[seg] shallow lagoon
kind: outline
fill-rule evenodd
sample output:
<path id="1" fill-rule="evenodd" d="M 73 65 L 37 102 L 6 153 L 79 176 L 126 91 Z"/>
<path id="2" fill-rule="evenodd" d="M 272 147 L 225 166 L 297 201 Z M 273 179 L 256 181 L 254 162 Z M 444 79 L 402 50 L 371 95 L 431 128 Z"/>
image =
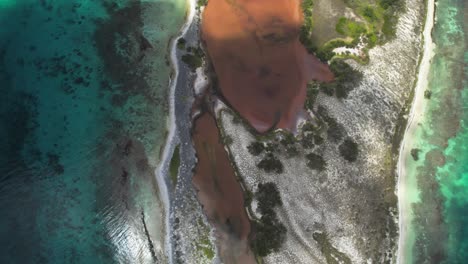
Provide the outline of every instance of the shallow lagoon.
<path id="1" fill-rule="evenodd" d="M 464 263 L 468 258 L 468 220 L 465 215 L 468 210 L 468 85 L 467 73 L 468 53 L 466 37 L 468 32 L 466 26 L 468 21 L 467 2 L 460 0 L 438 1 L 436 15 L 437 22 L 433 32 L 433 39 L 436 45 L 435 55 L 432 61 L 428 90 L 432 93 L 428 101 L 424 115 L 415 136 L 411 139 L 413 143 L 411 148 L 420 149 L 419 160 L 415 161 L 408 154 L 409 164 L 407 171 L 409 182 L 416 182 L 418 187 L 411 189 L 413 221 L 411 225 L 411 237 L 414 241 L 408 245 L 405 263 Z"/>
<path id="2" fill-rule="evenodd" d="M 2 95 L 0 99 L 0 244 L 0 262 L 5 263 L 106 263 L 118 261 L 139 260 L 144 263 L 163 258 L 162 208 L 160 204 L 154 174 L 159 158 L 160 149 L 165 141 L 168 106 L 167 98 L 171 68 L 168 61 L 169 41 L 179 30 L 184 21 L 186 0 L 128 1 L 35 1 L 31 0 L 15 1 L 1 0 L 0 5 L 0 84 Z"/>

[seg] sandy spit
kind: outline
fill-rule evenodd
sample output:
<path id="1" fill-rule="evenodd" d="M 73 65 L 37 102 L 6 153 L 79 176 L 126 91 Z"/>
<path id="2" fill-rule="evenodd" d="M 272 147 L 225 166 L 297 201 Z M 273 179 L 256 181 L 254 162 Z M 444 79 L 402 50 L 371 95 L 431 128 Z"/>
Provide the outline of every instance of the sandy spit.
<path id="1" fill-rule="evenodd" d="M 172 40 L 171 47 L 171 60 L 170 60 L 174 70 L 174 76 L 172 76 L 170 83 L 169 104 L 170 114 L 169 112 L 168 127 L 168 135 L 163 154 L 160 164 L 156 170 L 155 174 L 160 194 L 160 198 L 164 204 L 165 212 L 165 253 L 168 259 L 168 263 L 173 263 L 172 255 L 172 251 L 169 232 L 170 228 L 170 202 L 168 190 L 168 185 L 166 181 L 167 177 L 169 164 L 177 141 L 176 134 L 175 113 L 174 92 L 175 94 L 176 83 L 179 72 L 179 62 L 176 55 L 177 47 L 176 47 L 178 38 L 185 36 L 195 17 L 196 11 L 196 0 L 187 0 L 188 6 L 188 11 L 186 21 L 182 27 L 179 35 Z"/>

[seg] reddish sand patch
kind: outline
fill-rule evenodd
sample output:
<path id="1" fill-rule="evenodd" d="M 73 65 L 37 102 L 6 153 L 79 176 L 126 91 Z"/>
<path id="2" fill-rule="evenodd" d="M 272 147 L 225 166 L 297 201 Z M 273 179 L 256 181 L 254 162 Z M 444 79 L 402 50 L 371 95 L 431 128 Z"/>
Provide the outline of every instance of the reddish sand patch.
<path id="1" fill-rule="evenodd" d="M 220 89 L 227 101 L 259 132 L 263 132 L 274 126 L 287 129 L 295 129 L 298 114 L 302 111 L 306 95 L 306 85 L 309 80 L 332 81 L 334 77 L 327 65 L 322 63 L 316 58 L 308 53 L 298 39 L 299 31 L 303 21 L 303 16 L 299 0 L 210 0 L 203 14 L 202 31 L 202 37 L 205 42 L 209 56 L 212 61 L 219 80 Z"/>
<path id="2" fill-rule="evenodd" d="M 221 141 L 215 121 L 212 115 L 205 113 L 196 119 L 192 138 L 193 138 L 197 153 L 198 161 L 193 179 L 193 183 L 198 192 L 198 198 L 211 224 L 215 227 L 218 243 L 219 250 L 223 263 L 255 263 L 255 259 L 248 245 L 248 236 L 250 232 L 250 223 L 245 210 L 243 193 L 237 180 L 227 154 Z"/>

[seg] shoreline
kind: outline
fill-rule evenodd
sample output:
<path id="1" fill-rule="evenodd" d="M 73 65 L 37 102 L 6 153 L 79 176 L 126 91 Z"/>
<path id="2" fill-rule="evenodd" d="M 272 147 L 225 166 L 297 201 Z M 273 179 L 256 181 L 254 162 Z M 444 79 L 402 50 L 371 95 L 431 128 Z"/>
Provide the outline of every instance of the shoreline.
<path id="1" fill-rule="evenodd" d="M 431 62 L 434 52 L 435 45 L 432 39 L 432 32 L 435 20 L 435 0 L 427 0 L 426 5 L 426 16 L 423 33 L 423 51 L 422 58 L 420 63 L 416 85 L 414 89 L 414 96 L 405 132 L 400 146 L 397 169 L 397 173 L 398 177 L 397 184 L 398 209 L 399 213 L 399 234 L 397 254 L 397 263 L 402 263 L 406 260 L 405 250 L 408 232 L 411 221 L 411 205 L 407 202 L 407 193 L 409 181 L 406 174 L 406 161 L 410 154 L 408 148 L 410 143 L 409 138 L 414 134 L 420 120 L 422 119 L 427 102 L 424 96 L 424 92 L 428 86 L 428 78 L 430 70 Z"/>
<path id="2" fill-rule="evenodd" d="M 155 172 L 155 176 L 157 181 L 161 202 L 163 203 L 165 212 L 164 217 L 165 226 L 164 235 L 164 250 L 169 263 L 173 263 L 172 252 L 172 244 L 170 240 L 170 209 L 169 188 L 166 177 L 168 173 L 168 169 L 176 143 L 176 138 L 175 134 L 176 130 L 175 102 L 175 91 L 180 70 L 179 61 L 177 57 L 177 40 L 180 38 L 185 36 L 195 17 L 196 11 L 196 0 L 186 0 L 187 6 L 186 22 L 182 26 L 177 35 L 175 35 L 171 41 L 170 48 L 170 60 L 174 73 L 170 80 L 169 93 L 169 104 L 168 133 L 164 148 L 163 154 L 159 165 Z"/>

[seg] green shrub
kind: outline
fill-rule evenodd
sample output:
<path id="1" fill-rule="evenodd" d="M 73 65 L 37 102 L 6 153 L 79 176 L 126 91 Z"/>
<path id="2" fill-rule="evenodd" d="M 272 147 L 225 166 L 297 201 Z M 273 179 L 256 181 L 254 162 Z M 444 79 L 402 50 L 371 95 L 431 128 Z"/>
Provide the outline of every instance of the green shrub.
<path id="1" fill-rule="evenodd" d="M 430 90 L 425 90 L 424 94 L 424 98 L 427 99 L 431 99 L 432 93 Z"/>
<path id="2" fill-rule="evenodd" d="M 286 148 L 286 152 L 289 158 L 290 157 L 296 157 L 299 153 L 298 149 L 294 146 L 290 146 Z"/>
<path id="3" fill-rule="evenodd" d="M 302 147 L 306 149 L 310 149 L 314 147 L 314 143 L 313 138 L 314 140 L 314 135 L 310 133 L 309 133 L 305 135 L 304 134 L 301 140 Z"/>
<path id="4" fill-rule="evenodd" d="M 254 253 L 258 256 L 264 257 L 273 252 L 278 251 L 285 240 L 286 236 L 286 227 L 278 220 L 274 209 L 282 204 L 281 198 L 278 190 L 275 184 L 271 182 L 267 183 L 259 184 L 257 192 L 254 194 L 258 202 L 258 209 L 262 216 L 259 220 L 252 223 L 251 246 Z"/>
<path id="5" fill-rule="evenodd" d="M 372 22 L 376 22 L 374 21 L 378 20 L 375 10 L 375 9 L 369 6 L 366 6 L 363 11 L 363 15 L 365 19 L 372 23 Z"/>
<path id="6" fill-rule="evenodd" d="M 306 155 L 307 162 L 307 166 L 310 168 L 315 170 L 322 171 L 325 169 L 326 165 L 326 163 L 322 156 L 319 155 L 314 153 L 310 153 Z"/>
<path id="7" fill-rule="evenodd" d="M 284 169 L 283 165 L 280 160 L 273 155 L 274 154 L 268 153 L 257 165 L 257 167 L 265 171 L 266 172 L 270 173 L 272 172 L 280 174 L 282 173 Z"/>
<path id="8" fill-rule="evenodd" d="M 353 68 L 343 60 L 334 60 L 330 65 L 330 70 L 334 73 L 335 77 L 335 81 L 331 83 L 325 84 L 321 84 L 321 91 L 331 96 L 335 94 L 337 98 L 347 98 L 349 94 L 353 89 L 358 82 L 360 82 L 363 76 L 361 72 Z"/>
<path id="9" fill-rule="evenodd" d="M 327 111 L 323 106 L 319 106 L 318 109 L 317 114 L 327 123 L 328 127 L 327 131 L 328 139 L 329 139 L 336 142 L 342 139 L 346 133 L 344 127 L 336 121 L 333 117 L 329 116 Z"/>
<path id="10" fill-rule="evenodd" d="M 319 135 L 315 135 L 314 138 L 314 143 L 318 145 L 322 144 L 324 141 L 324 139 Z"/>
<path id="11" fill-rule="evenodd" d="M 198 10 L 202 7 L 207 5 L 208 4 L 208 0 L 199 0 L 197 1 L 197 5 L 196 9 L 198 9 Z"/>
<path id="12" fill-rule="evenodd" d="M 382 8 L 387 10 L 387 9 L 391 8 L 391 7 L 395 9 L 399 9 L 401 8 L 403 4 L 401 0 L 380 0 L 379 3 L 379 4 Z"/>
<path id="13" fill-rule="evenodd" d="M 315 83 L 308 83 L 307 86 L 306 95 L 305 108 L 308 109 L 313 109 L 313 107 L 314 105 L 319 92 L 319 88 L 320 86 Z"/>
<path id="14" fill-rule="evenodd" d="M 178 39 L 177 44 L 177 48 L 180 49 L 184 49 L 186 44 L 186 40 L 182 37 Z"/>
<path id="15" fill-rule="evenodd" d="M 366 28 L 364 24 L 362 23 L 351 20 L 344 17 L 341 17 L 336 25 L 336 31 L 340 34 L 351 37 L 356 38 L 357 38 L 362 34 L 366 32 Z"/>
<path id="16" fill-rule="evenodd" d="M 257 256 L 264 257 L 273 252 L 277 252 L 286 239 L 286 229 L 284 225 L 275 217 L 263 216 L 259 222 L 253 222 L 252 226 L 253 234 L 253 238 L 251 241 L 251 247 L 253 251 Z"/>
<path id="17" fill-rule="evenodd" d="M 224 144 L 229 146 L 230 145 L 233 143 L 233 139 L 230 135 L 226 135 L 224 138 Z"/>
<path id="18" fill-rule="evenodd" d="M 368 34 L 367 33 L 366 37 L 368 41 L 368 47 L 371 48 L 375 47 L 378 42 L 378 37 L 376 33 L 374 32 L 372 32 Z"/>
<path id="19" fill-rule="evenodd" d="M 265 149 L 265 147 L 263 143 L 256 141 L 254 142 L 252 142 L 247 148 L 249 153 L 255 156 L 257 156 L 261 154 Z"/>
<path id="20" fill-rule="evenodd" d="M 296 142 L 296 138 L 295 137 L 291 132 L 286 131 L 281 135 L 283 135 L 282 140 L 281 138 L 280 143 L 284 146 L 288 146 L 294 144 Z"/>
<path id="21" fill-rule="evenodd" d="M 258 201 L 258 208 L 259 212 L 263 215 L 269 214 L 276 206 L 281 206 L 282 204 L 281 198 L 278 190 L 276 186 L 273 182 L 270 182 L 266 183 L 262 183 L 258 184 L 258 189 L 255 195 L 255 197 Z"/>
<path id="22" fill-rule="evenodd" d="M 307 122 L 303 124 L 302 128 L 302 132 L 315 132 L 319 129 L 311 123 L 309 122 Z"/>
<path id="23" fill-rule="evenodd" d="M 421 151 L 420 149 L 416 148 L 415 148 L 411 150 L 411 155 L 415 161 L 418 161 L 419 159 L 419 155 Z"/>
<path id="24" fill-rule="evenodd" d="M 357 143 L 350 139 L 346 139 L 339 147 L 339 151 L 342 157 L 346 160 L 350 162 L 352 162 L 356 161 L 359 153 L 359 149 Z"/>
<path id="25" fill-rule="evenodd" d="M 184 54 L 181 58 L 184 63 L 193 71 L 194 71 L 198 68 L 201 67 L 203 62 L 201 57 L 200 56 L 188 53 L 189 54 Z"/>
<path id="26" fill-rule="evenodd" d="M 173 155 L 170 162 L 169 169 L 170 175 L 172 182 L 173 186 L 176 186 L 178 178 L 178 173 L 180 165 L 181 160 L 180 159 L 180 152 L 179 145 L 177 145 L 174 150 Z"/>

